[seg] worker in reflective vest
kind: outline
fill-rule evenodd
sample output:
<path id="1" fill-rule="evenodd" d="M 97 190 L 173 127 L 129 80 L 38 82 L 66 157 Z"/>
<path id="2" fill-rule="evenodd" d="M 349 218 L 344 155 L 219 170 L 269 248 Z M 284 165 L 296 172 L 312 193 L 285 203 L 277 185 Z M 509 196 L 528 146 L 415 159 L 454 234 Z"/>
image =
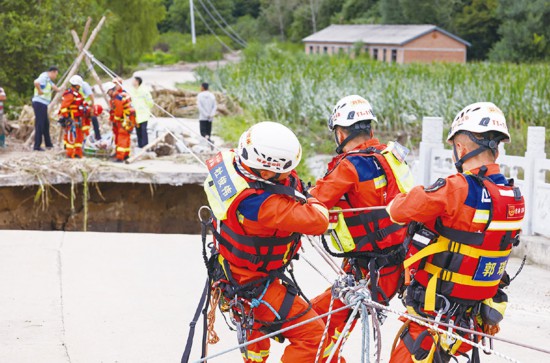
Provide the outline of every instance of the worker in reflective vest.
<path id="1" fill-rule="evenodd" d="M 413 183 L 410 171 L 404 160 L 407 150 L 396 142 L 384 146 L 374 137 L 373 126 L 377 121 L 370 104 L 366 99 L 357 95 L 343 97 L 337 104 L 329 120 L 329 130 L 335 134 L 338 155 L 329 164 L 327 173 L 309 192 L 333 211 L 345 209 L 387 205 L 398 193 L 409 191 Z M 382 209 L 362 212 L 332 214 L 330 230 L 333 247 L 339 251 L 332 255 L 344 258 L 343 269 L 354 276 L 357 281 L 370 278 L 370 288 L 373 298 L 386 305 L 402 285 L 403 279 L 402 263 L 405 256 L 404 240 L 406 235 L 406 227 L 392 223 L 386 211 Z M 344 310 L 332 315 L 328 333 L 331 340 L 331 347 L 335 344 L 350 315 L 350 311 Z M 331 300 L 331 289 L 312 300 L 315 310 L 320 314 L 328 312 Z M 344 304 L 339 300 L 335 300 L 333 309 L 341 308 Z"/>
<path id="2" fill-rule="evenodd" d="M 207 161 L 209 173 L 204 186 L 213 215 L 212 231 L 215 239 L 214 270 L 218 271 L 218 276 L 212 276 L 213 290 L 221 288 L 224 296 L 220 306 L 229 306 L 234 316 L 241 315 L 238 329 L 240 342 L 256 339 L 263 335 L 317 316 L 303 297 L 295 282 L 284 274 L 285 269 L 296 256 L 300 247 L 301 234 L 317 235 L 325 232 L 328 226 L 328 210 L 313 197 L 302 194 L 302 184 L 294 170 L 300 162 L 302 153 L 300 144 L 293 132 L 281 124 L 272 122 L 262 122 L 253 126 L 241 136 L 237 150 L 224 152 Z M 314 362 L 325 324 L 320 319 L 284 333 L 278 338 L 290 340 L 281 359 L 282 362 Z M 270 340 L 265 339 L 242 350 L 244 362 L 265 362 L 269 356 Z M 253 313 L 250 326 L 244 326 L 243 319 Z"/>
<path id="3" fill-rule="evenodd" d="M 506 306 L 507 296 L 501 289 L 509 284 L 509 278 L 505 270 L 512 247 L 520 243 L 518 238 L 525 212 L 524 200 L 518 188 L 501 174 L 496 162 L 499 142 L 511 142 L 503 112 L 491 102 L 481 102 L 467 106 L 454 119 L 447 140 L 453 147 L 453 159 L 459 173 L 446 178 L 439 179 L 430 187 L 415 186 L 409 193 L 397 195 L 387 208 L 392 220 L 399 224 L 413 222 L 414 228 L 409 228 L 411 239 L 411 248 L 404 265 L 411 273 L 412 281 L 407 289 L 405 302 L 409 313 L 428 317 L 490 334 L 496 334 Z M 463 355 L 473 348 L 459 340 L 435 333 L 411 321 L 407 321 L 399 336 L 400 340 L 391 357 L 392 363 L 413 362 L 448 362 L 453 355 Z M 470 340 L 479 341 L 476 335 L 456 332 Z M 474 347 L 472 361 L 479 362 L 479 354 Z"/>
<path id="4" fill-rule="evenodd" d="M 112 122 L 116 151 L 116 159 L 118 162 L 122 162 L 130 157 L 129 156 L 131 149 L 130 135 L 136 124 L 136 116 L 135 111 L 132 105 L 131 97 L 129 95 L 122 87 L 122 82 L 119 78 L 113 82 L 109 82 L 105 87 L 110 98 L 110 121 Z"/>
<path id="5" fill-rule="evenodd" d="M 64 138 L 64 145 L 66 152 L 67 158 L 81 158 L 83 155 L 82 148 L 84 136 L 82 130 L 83 124 L 83 120 L 87 107 L 83 97 L 80 93 L 80 89 L 83 81 L 81 77 L 77 75 L 75 75 L 70 78 L 69 82 L 71 86 L 64 93 L 62 97 L 62 101 L 59 113 L 60 118 L 59 123 L 65 129 Z"/>

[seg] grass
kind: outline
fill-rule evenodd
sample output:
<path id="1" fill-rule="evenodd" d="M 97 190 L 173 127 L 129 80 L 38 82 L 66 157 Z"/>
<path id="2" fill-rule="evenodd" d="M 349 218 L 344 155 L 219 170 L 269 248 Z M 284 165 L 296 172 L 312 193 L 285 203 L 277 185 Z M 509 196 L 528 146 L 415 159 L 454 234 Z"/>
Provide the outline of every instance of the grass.
<path id="1" fill-rule="evenodd" d="M 334 145 L 326 127 L 326 122 L 337 99 L 349 94 L 360 94 L 371 102 L 380 122 L 377 128 L 385 134 L 391 134 L 401 130 L 405 131 L 411 136 L 410 147 L 417 146 L 421 132 L 421 120 L 423 116 L 442 116 L 448 124 L 463 107 L 476 101 L 492 101 L 505 112 L 513 139 L 518 140 L 507 148 L 509 154 L 523 154 L 525 147 L 524 141 L 528 125 L 546 126 L 550 130 L 550 66 L 546 64 L 473 63 L 463 64 L 445 64 L 441 63 L 400 65 L 373 61 L 364 56 L 351 60 L 346 56 L 306 56 L 303 51 L 274 44 L 262 45 L 255 44 L 247 47 L 243 61 L 216 70 L 198 69 L 199 81 L 208 81 L 213 88 L 231 95 L 239 102 L 251 119 L 240 119 L 249 123 L 265 120 L 279 121 L 291 127 L 300 137 L 306 151 L 317 153 L 331 151 Z M 233 133 L 239 118 L 227 120 L 228 128 L 223 128 L 222 136 L 228 139 L 225 133 Z M 550 141 L 547 137 L 547 148 L 550 152 Z"/>

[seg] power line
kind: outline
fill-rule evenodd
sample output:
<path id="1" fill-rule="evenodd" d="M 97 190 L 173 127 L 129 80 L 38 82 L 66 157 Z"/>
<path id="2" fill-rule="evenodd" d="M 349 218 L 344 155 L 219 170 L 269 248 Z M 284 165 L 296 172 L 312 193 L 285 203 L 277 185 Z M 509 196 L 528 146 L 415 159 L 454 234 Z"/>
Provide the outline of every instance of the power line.
<path id="1" fill-rule="evenodd" d="M 200 16 L 199 17 L 203 22 L 207 28 L 215 37 L 222 45 L 230 51 L 234 53 L 236 52 L 224 42 L 219 37 L 208 24 L 205 20 L 201 13 L 197 10 L 199 9 L 195 9 L 196 14 Z"/>
<path id="2" fill-rule="evenodd" d="M 212 14 L 201 0 L 198 0 L 201 5 L 205 11 L 209 16 L 222 31 L 231 39 L 235 42 L 243 47 L 246 47 L 246 43 L 244 43 L 240 40 L 236 38 L 224 28 Z"/>
<path id="3" fill-rule="evenodd" d="M 246 45 L 247 45 L 247 43 L 226 21 L 223 17 L 218 11 L 216 7 L 214 5 L 210 0 L 206 0 L 210 6 L 222 21 L 225 25 L 229 31 L 231 31 L 234 35 L 234 36 L 240 40 Z"/>

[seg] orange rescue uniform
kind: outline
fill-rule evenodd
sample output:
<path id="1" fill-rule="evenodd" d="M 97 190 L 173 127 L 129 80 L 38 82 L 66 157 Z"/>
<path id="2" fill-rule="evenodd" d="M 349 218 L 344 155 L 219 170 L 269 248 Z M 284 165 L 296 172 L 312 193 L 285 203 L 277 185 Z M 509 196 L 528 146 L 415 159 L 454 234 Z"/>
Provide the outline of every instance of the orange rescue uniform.
<path id="1" fill-rule="evenodd" d="M 110 106 L 110 120 L 112 123 L 116 147 L 116 158 L 121 161 L 127 159 L 130 153 L 130 135 L 136 124 L 135 115 L 135 111 L 132 106 L 130 95 L 121 89 L 117 89 L 111 97 Z"/>
<path id="2" fill-rule="evenodd" d="M 228 215 L 227 227 L 234 223 L 239 223 L 233 227 L 236 233 L 249 237 L 278 238 L 285 238 L 296 233 L 314 235 L 318 235 L 325 232 L 328 226 L 328 217 L 326 209 L 321 203 L 314 198 L 308 198 L 307 202 L 303 203 L 289 196 L 266 189 L 265 191 L 259 190 L 242 198 L 237 198 L 232 202 L 229 214 L 236 206 L 236 215 Z M 319 344 L 325 325 L 320 319 L 281 334 L 291 342 L 285 349 L 281 362 L 295 362 L 314 363 Z M 272 322 L 278 320 L 272 311 L 267 305 L 271 306 L 275 311 L 279 312 L 288 293 L 287 286 L 278 278 L 272 278 L 261 298 L 263 302 L 253 309 L 255 322 L 251 333 L 247 339 L 252 340 L 265 335 L 259 330 L 263 326 L 256 321 L 265 321 Z M 227 255 L 228 250 L 221 250 L 220 255 L 226 254 L 224 262 L 228 264 L 233 279 L 240 285 L 261 281 L 269 275 L 269 271 L 258 270 L 254 271 L 246 267 L 245 261 L 239 266 L 228 261 L 232 257 Z M 308 305 L 302 297 L 296 294 L 286 318 L 292 321 L 282 324 L 282 328 L 293 325 L 316 316 L 315 310 L 310 310 L 299 318 L 291 319 L 309 309 Z M 247 351 L 248 359 L 243 355 L 244 361 L 250 363 L 264 362 L 268 359 L 270 346 L 270 339 L 265 339 L 248 346 Z M 301 184 L 295 172 L 281 184 L 300 190 Z M 254 180 L 247 178 L 239 172 L 235 161 L 233 165 L 239 174 L 249 183 L 253 184 Z M 293 249 L 297 253 L 298 245 L 293 245 Z M 246 170 L 251 173 L 249 168 L 242 166 Z"/>
<path id="3" fill-rule="evenodd" d="M 387 205 L 398 191 L 394 178 L 386 177 L 384 170 L 374 156 L 354 152 L 371 148 L 382 151 L 386 146 L 379 143 L 378 139 L 373 138 L 358 146 L 350 153 L 337 156 L 330 165 L 326 176 L 318 181 L 309 192 L 330 209 L 340 204 L 344 198 L 347 208 L 356 208 Z M 380 273 L 377 286 L 384 293 L 382 294 L 374 290 L 374 294 L 379 301 L 388 302 L 396 293 L 402 282 L 403 267 L 398 262 L 386 265 L 380 269 Z M 345 271 L 354 274 L 357 280 L 366 277 L 369 273 L 369 262 L 373 260 L 365 253 L 364 257 L 356 258 L 354 266 L 351 266 L 348 258 L 344 259 L 343 266 Z M 330 322 L 329 333 L 331 340 L 331 345 L 335 344 L 351 313 L 347 309 L 332 315 Z M 326 313 L 329 309 L 331 297 L 331 289 L 312 300 L 315 309 L 319 314 Z M 392 234 L 391 240 L 393 244 L 387 251 L 396 249 L 405 240 L 406 229 L 402 228 Z M 333 310 L 344 306 L 340 300 L 334 300 Z M 390 194 L 388 184 L 393 187 Z M 383 248 L 379 253 L 385 253 Z M 382 248 L 383 243 L 378 241 Z"/>
<path id="4" fill-rule="evenodd" d="M 477 235 L 482 238 L 490 233 L 503 233 L 502 238 L 496 238 L 494 242 L 490 241 L 498 253 L 499 249 L 498 245 L 507 244 L 500 249 L 505 254 L 512 247 L 511 240 L 517 237 L 524 210 L 524 204 L 518 189 L 507 186 L 509 182 L 500 172 L 498 164 L 488 164 L 484 176 L 487 180 L 484 184 L 472 175 L 478 175 L 481 167 L 462 174 L 457 174 L 439 180 L 430 187 L 417 186 L 408 193 L 399 195 L 389 204 L 388 211 L 393 221 L 398 223 L 421 222 L 430 231 L 441 231 L 439 235 L 452 234 L 451 228 L 456 235 L 460 236 L 461 232 L 469 232 L 467 239 Z M 458 269 L 471 271 L 464 272 L 473 285 L 466 285 L 442 274 L 437 281 L 437 294 L 445 296 L 449 300 L 465 307 L 462 314 L 475 323 L 475 318 L 471 312 L 475 304 L 488 297 L 480 297 L 490 289 L 495 290 L 504 272 L 507 256 L 503 257 L 504 262 L 494 264 L 498 270 L 483 270 L 482 261 L 483 257 L 476 259 L 473 253 L 462 252 L 463 247 L 453 249 L 428 256 L 411 265 L 411 273 L 414 279 L 407 291 L 407 309 L 411 314 L 420 313 L 435 316 L 438 311 L 429 311 L 424 303 L 424 294 L 428 295 L 429 283 L 438 267 L 433 265 L 444 264 L 440 261 L 462 261 L 456 265 L 452 262 L 448 262 L 447 268 L 451 271 Z M 408 322 L 409 326 L 401 336 L 400 342 L 392 353 L 390 362 L 395 363 L 439 362 L 438 354 L 442 354 L 447 349 L 454 355 L 464 354 L 473 348 L 467 344 L 454 344 L 439 352 L 433 352 L 433 340 L 426 328 L 413 322 Z M 420 253 L 437 242 L 436 235 L 425 234 L 417 238 L 425 247 L 420 246 L 419 252 L 414 247 L 415 237 L 408 257 Z M 477 275 L 481 277 L 494 277 L 492 287 L 475 282 Z M 421 340 L 414 360 L 407 345 L 411 346 L 421 336 Z M 484 248 L 487 243 L 469 241 L 482 257 Z M 458 236 L 442 242 L 468 246 L 467 242 L 460 241 Z M 510 189 L 492 192 L 498 186 Z M 498 211 L 506 210 L 502 216 L 497 220 Z M 473 336 L 466 334 L 466 339 L 475 340 Z M 435 310 L 441 308 L 442 303 L 438 302 Z M 420 296 L 420 301 L 414 300 L 413 296 Z M 495 226 L 504 226 L 491 229 L 493 221 Z M 455 314 L 451 318 L 457 323 Z M 476 330 L 481 329 L 477 323 Z M 489 266 L 494 263 L 484 263 Z"/>
<path id="5" fill-rule="evenodd" d="M 86 106 L 84 99 L 80 93 L 71 87 L 65 91 L 62 97 L 62 101 L 59 113 L 61 117 L 73 120 L 65 127 L 64 140 L 64 144 L 67 157 L 71 158 L 83 156 L 82 148 L 84 137 L 82 129 L 83 118 Z"/>

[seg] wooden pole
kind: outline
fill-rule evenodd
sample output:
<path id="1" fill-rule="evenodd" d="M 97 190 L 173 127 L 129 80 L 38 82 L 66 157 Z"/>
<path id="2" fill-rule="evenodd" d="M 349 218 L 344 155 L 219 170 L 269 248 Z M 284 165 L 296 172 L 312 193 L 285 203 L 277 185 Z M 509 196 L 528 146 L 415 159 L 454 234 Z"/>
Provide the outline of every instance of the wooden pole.
<path id="1" fill-rule="evenodd" d="M 61 86 L 59 87 L 60 91 L 56 93 L 53 99 L 50 103 L 48 107 L 48 113 L 51 113 L 54 108 L 59 101 L 62 95 L 62 90 L 66 87 L 69 80 L 77 71 L 85 55 L 85 51 L 86 51 L 90 48 L 98 33 L 102 27 L 107 17 L 103 16 L 100 20 L 98 24 L 91 33 L 90 37 L 87 41 L 73 64 Z M 30 136 L 25 143 L 25 145 L 30 145 L 34 137 L 34 130 Z M 60 136 L 60 141 L 62 138 L 62 130 Z"/>
<path id="2" fill-rule="evenodd" d="M 159 143 L 165 140 L 166 136 L 170 133 L 166 132 L 155 140 L 144 147 L 139 153 L 132 157 L 126 160 L 126 163 L 129 164 L 135 161 L 145 154 L 145 153 L 151 149 Z"/>
<path id="3" fill-rule="evenodd" d="M 85 61 L 90 72 L 95 81 L 98 85 L 101 92 L 102 96 L 105 100 L 107 105 L 109 105 L 109 101 L 106 94 L 102 86 L 102 82 L 100 78 L 94 68 L 89 58 L 85 56 Z M 82 43 L 79 39 L 78 35 L 75 30 L 71 30 L 71 33 L 76 46 L 81 50 L 82 48 Z"/>
<path id="4" fill-rule="evenodd" d="M 82 51 L 84 45 L 87 39 L 88 35 L 92 20 L 91 17 L 88 17 L 83 31 L 81 40 L 79 46 L 79 52 Z"/>
<path id="5" fill-rule="evenodd" d="M 98 24 L 92 32 L 89 38 L 85 44 L 82 50 L 76 59 L 74 64 L 67 75 L 67 76 L 63 84 L 58 88 L 63 89 L 66 87 L 69 80 L 72 76 L 76 74 L 81 63 L 85 56 L 85 52 L 90 48 L 98 33 L 101 28 L 106 20 L 105 16 L 101 18 Z M 60 100 L 62 93 L 58 92 L 55 96 L 51 103 L 50 103 L 48 111 L 50 112 L 56 104 Z"/>

